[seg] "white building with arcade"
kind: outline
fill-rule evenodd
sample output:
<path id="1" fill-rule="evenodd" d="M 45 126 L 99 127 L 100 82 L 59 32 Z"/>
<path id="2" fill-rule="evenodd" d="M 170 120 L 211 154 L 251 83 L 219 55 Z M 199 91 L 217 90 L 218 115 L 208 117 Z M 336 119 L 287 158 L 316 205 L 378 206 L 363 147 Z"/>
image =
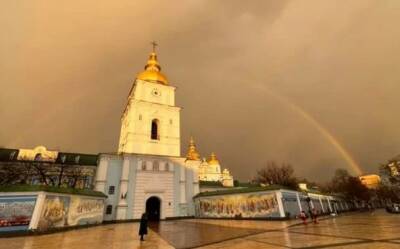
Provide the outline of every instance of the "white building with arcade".
<path id="1" fill-rule="evenodd" d="M 211 177 L 207 180 L 225 180 L 226 184 L 233 184 L 233 180 L 228 171 L 221 172 L 218 161 L 214 155 L 208 163 L 197 157 L 192 157 L 190 152 L 193 140 L 189 146 L 188 157 L 181 157 L 180 146 L 180 114 L 181 108 L 175 105 L 175 97 L 176 87 L 170 85 L 165 75 L 163 75 L 154 50 L 150 55 L 146 65 L 144 71 L 138 74 L 130 91 L 126 106 L 121 119 L 121 129 L 118 152 L 100 154 L 95 183 L 95 190 L 100 191 L 108 195 L 105 211 L 105 220 L 128 220 L 139 219 L 144 212 L 148 213 L 150 219 L 154 220 L 195 215 L 193 197 L 199 193 L 199 172 L 202 176 Z M 210 168 L 216 169 L 215 172 L 208 169 Z M 222 177 L 225 172 L 225 178 Z"/>

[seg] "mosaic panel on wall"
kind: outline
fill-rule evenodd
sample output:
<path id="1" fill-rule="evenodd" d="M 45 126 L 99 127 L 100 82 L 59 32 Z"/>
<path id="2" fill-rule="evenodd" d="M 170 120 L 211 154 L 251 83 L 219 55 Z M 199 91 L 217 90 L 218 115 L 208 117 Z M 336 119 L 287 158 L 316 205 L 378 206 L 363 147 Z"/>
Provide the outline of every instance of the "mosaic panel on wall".
<path id="1" fill-rule="evenodd" d="M 263 193 L 257 194 L 247 194 L 229 195 L 219 196 L 201 197 L 196 200 L 196 212 L 201 217 L 226 218 L 242 217 L 243 218 L 251 218 L 274 217 L 279 216 L 279 208 L 275 193 L 269 193 L 267 194 Z"/>
<path id="2" fill-rule="evenodd" d="M 88 198 L 75 196 L 56 196 L 50 195 L 46 197 L 41 216 L 39 222 L 38 229 L 43 230 L 60 227 L 80 225 L 101 223 L 103 218 L 104 201 L 101 199 Z"/>
<path id="3" fill-rule="evenodd" d="M 2 196 L 0 199 L 0 231 L 10 231 L 27 230 L 35 207 L 37 196 Z"/>

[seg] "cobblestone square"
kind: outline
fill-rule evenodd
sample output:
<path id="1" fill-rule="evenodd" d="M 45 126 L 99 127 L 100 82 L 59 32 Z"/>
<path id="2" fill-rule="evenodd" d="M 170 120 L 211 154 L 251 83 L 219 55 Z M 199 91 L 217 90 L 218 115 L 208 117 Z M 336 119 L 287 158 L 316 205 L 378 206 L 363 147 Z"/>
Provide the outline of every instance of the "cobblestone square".
<path id="1" fill-rule="evenodd" d="M 195 219 L 188 220 L 163 221 L 158 224 L 151 224 L 149 234 L 144 242 L 140 242 L 137 235 L 138 223 L 113 224 L 44 235 L 6 238 L 0 238 L 0 249 L 40 249 L 61 248 L 65 249 L 82 248 L 92 249 L 119 248 L 200 248 L 208 249 L 219 248 L 361 248 L 383 248 L 387 249 L 400 247 L 400 236 L 397 231 L 400 223 L 400 216 L 386 213 L 383 209 L 373 212 L 344 214 L 335 218 L 326 217 L 317 224 L 302 225 L 295 221 L 217 220 Z"/>

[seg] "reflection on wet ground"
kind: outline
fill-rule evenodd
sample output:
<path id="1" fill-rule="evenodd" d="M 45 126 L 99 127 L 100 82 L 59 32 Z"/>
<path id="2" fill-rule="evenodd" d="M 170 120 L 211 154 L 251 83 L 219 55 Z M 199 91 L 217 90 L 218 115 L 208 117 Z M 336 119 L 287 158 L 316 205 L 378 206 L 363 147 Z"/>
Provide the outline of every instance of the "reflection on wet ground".
<path id="1" fill-rule="evenodd" d="M 162 221 L 157 225 L 152 224 L 145 242 L 140 242 L 138 235 L 138 223 L 113 224 L 46 235 L 6 238 L 0 238 L 0 249 L 49 249 L 57 248 L 68 249 L 83 248 L 87 249 L 124 248 L 191 248 L 199 246 L 203 249 L 238 248 L 343 248 L 383 248 L 387 249 L 400 248 L 400 215 L 386 213 L 383 209 L 370 213 L 354 213 L 350 215 L 342 215 L 336 218 L 321 220 L 319 224 L 295 225 L 298 221 L 283 222 L 277 221 L 195 220 Z"/>
<path id="2" fill-rule="evenodd" d="M 249 228 L 241 228 L 209 224 L 198 222 L 181 221 L 170 221 L 150 224 L 150 228 L 161 236 L 166 241 L 176 248 L 190 248 L 202 246 L 231 239 L 247 236 L 264 232 L 264 230 Z"/>
<path id="3" fill-rule="evenodd" d="M 9 238 L 0 238 L 0 249 L 81 249 L 137 249 L 142 248 L 163 249 L 172 249 L 173 247 L 159 237 L 157 234 L 150 230 L 148 236 L 146 236 L 146 241 L 140 242 L 138 234 L 139 223 L 123 223 L 121 224 L 114 224 L 74 230 L 51 234 L 35 236 L 29 236 Z"/>
<path id="4" fill-rule="evenodd" d="M 264 233 L 231 240 L 202 247 L 203 249 L 226 248 L 336 248 L 372 248 L 376 249 L 383 248 L 387 249 L 396 248 L 400 248 L 400 235 L 399 231 L 400 219 L 400 215 L 393 214 L 389 214 L 382 210 L 369 213 L 354 213 L 350 215 L 340 216 L 336 218 L 326 219 L 321 221 L 317 224 L 300 225 L 290 226 L 286 228 L 268 231 Z"/>

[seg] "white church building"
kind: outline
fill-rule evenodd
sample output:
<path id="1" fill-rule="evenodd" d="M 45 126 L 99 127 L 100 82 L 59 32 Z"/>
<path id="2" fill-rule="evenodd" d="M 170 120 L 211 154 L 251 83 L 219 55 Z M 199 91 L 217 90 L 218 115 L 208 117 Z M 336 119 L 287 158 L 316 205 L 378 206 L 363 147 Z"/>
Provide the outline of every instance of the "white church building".
<path id="1" fill-rule="evenodd" d="M 108 195 L 104 220 L 126 220 L 139 219 L 144 211 L 148 213 L 150 219 L 154 220 L 178 217 L 192 216 L 195 214 L 193 196 L 199 193 L 199 179 L 208 180 L 203 177 L 210 172 L 199 157 L 192 157 L 194 144 L 192 139 L 187 157 L 181 157 L 180 146 L 180 114 L 181 108 L 175 105 L 175 95 L 176 87 L 170 85 L 167 79 L 161 72 L 161 68 L 158 62 L 156 53 L 153 51 L 150 55 L 144 71 L 138 74 L 130 92 L 121 120 L 122 121 L 118 152 L 113 154 L 106 153 L 100 154 L 95 183 L 95 190 L 100 191 Z M 233 184 L 233 180 L 228 171 L 225 171 L 225 179 L 219 167 L 214 167 L 217 161 L 214 155 L 211 159 L 211 167 L 218 169 L 213 175 L 212 180 L 225 180 L 226 184 Z"/>

